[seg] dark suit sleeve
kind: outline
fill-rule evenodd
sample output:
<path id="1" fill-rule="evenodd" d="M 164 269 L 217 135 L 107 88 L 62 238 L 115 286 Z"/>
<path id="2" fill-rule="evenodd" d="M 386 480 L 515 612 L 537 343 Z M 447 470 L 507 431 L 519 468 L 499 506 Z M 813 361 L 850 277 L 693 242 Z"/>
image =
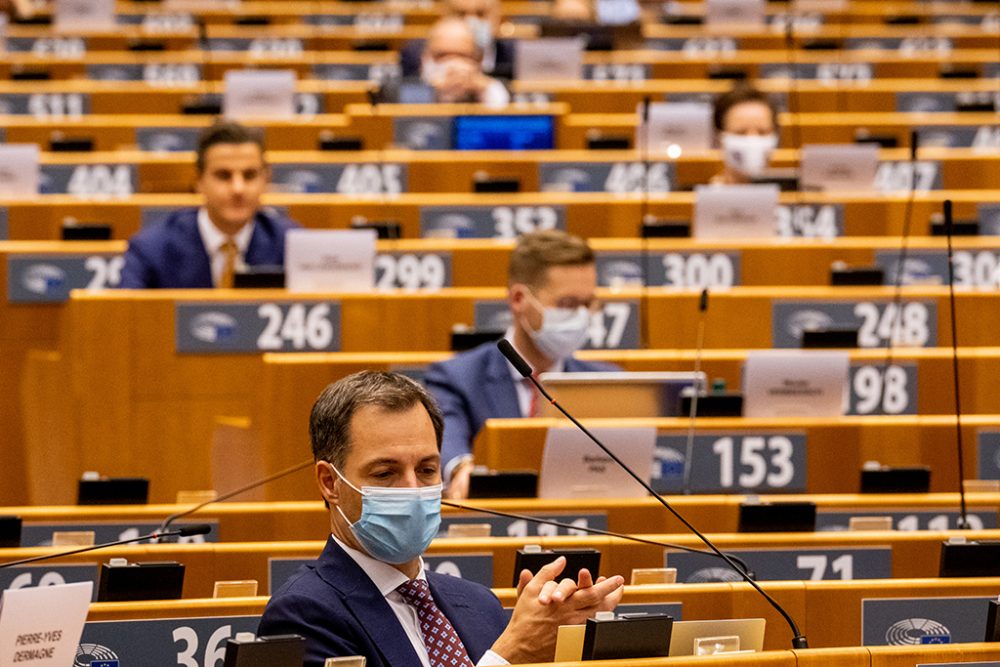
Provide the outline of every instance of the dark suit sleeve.
<path id="1" fill-rule="evenodd" d="M 437 363 L 429 367 L 424 379 L 425 385 L 437 402 L 444 417 L 444 431 L 441 455 L 442 465 L 445 469 L 453 459 L 472 454 L 472 440 L 476 434 L 475 427 L 466 396 L 450 372 L 447 364 Z"/>
<path id="2" fill-rule="evenodd" d="M 304 658 L 304 667 L 323 667 L 326 658 L 361 655 L 369 655 L 369 664 L 373 664 L 369 652 L 351 641 L 355 631 L 342 621 L 348 612 L 319 602 L 312 597 L 287 592 L 279 596 L 272 597 L 261 619 L 257 632 L 258 636 L 297 634 L 306 638 L 306 650 Z"/>
<path id="3" fill-rule="evenodd" d="M 156 288 L 160 286 L 152 263 L 147 256 L 143 244 L 134 239 L 130 243 L 125 254 L 119 287 L 125 289 L 139 289 Z"/>

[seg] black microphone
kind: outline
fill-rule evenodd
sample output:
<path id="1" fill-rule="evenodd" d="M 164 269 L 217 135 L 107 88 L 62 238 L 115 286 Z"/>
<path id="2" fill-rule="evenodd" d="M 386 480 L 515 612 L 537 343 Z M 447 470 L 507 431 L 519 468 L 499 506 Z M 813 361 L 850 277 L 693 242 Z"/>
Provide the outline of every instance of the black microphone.
<path id="1" fill-rule="evenodd" d="M 702 550 L 678 544 L 652 540 L 632 535 L 603 530 L 589 527 L 585 527 L 558 521 L 536 517 L 465 505 L 442 499 L 442 505 L 454 508 L 506 518 L 525 521 L 538 524 L 550 525 L 568 530 L 580 531 L 592 534 L 619 538 L 628 541 L 680 550 L 685 552 L 699 554 L 719 558 L 715 552 Z M 730 552 L 729 558 L 738 564 L 747 575 L 753 578 L 755 574 L 743 560 Z M 727 560 L 727 566 L 731 564 Z"/>
<path id="2" fill-rule="evenodd" d="M 745 572 L 738 567 L 734 561 L 696 528 L 646 482 L 582 424 L 562 407 L 533 376 L 530 367 L 520 356 L 507 339 L 502 339 L 497 344 L 498 349 L 523 377 L 528 379 L 545 399 L 565 416 L 591 440 L 623 470 L 627 473 L 677 519 L 715 553 L 724 560 L 748 583 L 785 619 L 793 634 L 792 648 L 808 648 L 807 639 L 799 630 L 795 622 L 782 606 L 767 593 Z"/>
<path id="3" fill-rule="evenodd" d="M 226 500 L 274 481 L 311 466 L 315 463 L 314 459 L 309 459 L 259 480 L 253 482 L 229 492 L 198 504 L 186 510 L 170 515 L 160 524 L 158 531 L 165 531 L 177 520 L 190 515 L 209 505 Z"/>
<path id="4" fill-rule="evenodd" d="M 699 300 L 699 313 L 697 327 L 695 364 L 694 368 L 695 378 L 689 411 L 689 424 L 687 436 L 683 483 L 683 490 L 685 494 L 690 494 L 690 474 L 693 458 L 695 430 L 700 389 L 698 386 L 697 377 L 700 372 L 704 345 L 704 337 L 705 321 L 708 304 L 709 291 L 707 287 L 702 290 Z"/>
<path id="5" fill-rule="evenodd" d="M 794 30 L 794 17 L 790 8 L 787 14 L 784 35 L 784 44 L 786 60 L 790 76 L 786 98 L 788 111 L 792 125 L 790 135 L 792 148 L 802 150 L 802 140 L 800 123 L 801 103 L 799 87 L 798 64 L 795 55 Z"/>
<path id="6" fill-rule="evenodd" d="M 943 213 L 947 242 L 948 276 L 952 346 L 952 360 L 955 406 L 955 417 L 960 506 L 960 513 L 957 524 L 959 529 L 972 529 L 968 518 L 964 482 L 964 458 L 961 419 L 960 383 L 957 332 L 953 248 L 952 249 L 953 226 L 952 201 L 948 199 L 943 201 Z"/>
<path id="7" fill-rule="evenodd" d="M 60 558 L 71 555 L 132 543 L 148 540 L 156 541 L 161 538 L 177 536 L 182 537 L 208 534 L 213 527 L 207 524 L 196 524 L 169 530 L 158 530 L 148 534 L 136 537 L 84 547 L 52 554 L 48 554 L 12 561 L 0 564 L 0 569 Z"/>
<path id="8" fill-rule="evenodd" d="M 911 177 L 908 194 L 904 210 L 904 221 L 899 254 L 893 281 L 894 290 L 892 304 L 894 311 L 889 335 L 886 344 L 886 355 L 881 372 L 881 384 L 880 401 L 878 407 L 880 412 L 884 410 L 886 392 L 888 383 L 887 378 L 893 360 L 894 344 L 894 339 L 901 326 L 902 318 L 902 290 L 906 272 L 905 268 L 909 252 L 909 241 L 911 234 L 912 220 L 916 189 L 916 164 L 919 145 L 919 136 L 917 130 L 913 129 L 910 133 L 910 161 Z"/>

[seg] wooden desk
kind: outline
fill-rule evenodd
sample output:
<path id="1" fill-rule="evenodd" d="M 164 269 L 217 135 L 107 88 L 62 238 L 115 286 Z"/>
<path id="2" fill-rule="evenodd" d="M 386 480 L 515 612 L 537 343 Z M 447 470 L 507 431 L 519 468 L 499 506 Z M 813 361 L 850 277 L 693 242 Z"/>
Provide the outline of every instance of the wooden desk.
<path id="1" fill-rule="evenodd" d="M 271 193 L 263 197 L 264 204 L 285 209 L 293 219 L 313 228 L 347 228 L 357 215 L 366 220 L 387 220 L 399 222 L 404 239 L 420 238 L 423 218 L 430 220 L 449 207 L 472 207 L 496 222 L 492 231 L 499 238 L 509 233 L 505 222 L 525 215 L 534 226 L 563 214 L 567 230 L 594 240 L 610 237 L 620 240 L 603 245 L 607 250 L 632 248 L 639 234 L 638 223 L 643 209 L 641 194 L 524 192 L 507 194 L 423 193 L 381 197 Z M 84 200 L 68 195 L 45 195 L 33 201 L 6 201 L 9 238 L 16 240 L 58 240 L 64 220 L 70 218 L 83 222 L 99 222 L 112 225 L 113 238 L 125 240 L 139 229 L 143 219 L 155 220 L 174 208 L 199 206 L 201 199 L 194 194 L 136 194 L 124 199 Z M 797 218 L 804 218 L 800 233 L 821 236 L 842 214 L 845 237 L 898 237 L 904 228 L 908 198 L 904 195 L 861 194 L 783 193 L 778 201 Z M 916 250 L 936 247 L 942 241 L 916 238 L 929 235 L 930 216 L 941 211 L 944 199 L 952 199 L 956 219 L 978 219 L 978 208 L 1000 201 L 999 190 L 943 190 L 915 194 L 911 218 L 911 242 Z M 650 198 L 647 211 L 660 219 L 689 222 L 693 214 L 694 195 L 683 191 Z M 782 272 L 782 284 L 821 284 L 827 281 L 829 262 L 820 257 L 802 272 L 784 273 L 787 252 L 781 266 L 768 265 L 767 271 Z M 687 250 L 732 247 L 734 243 L 674 239 L 650 242 L 652 247 L 666 247 Z M 844 249 L 843 259 L 849 263 L 865 261 L 872 255 L 858 250 L 870 241 L 858 239 L 849 244 L 815 244 L 814 248 Z M 782 243 L 773 239 L 760 241 L 739 240 L 738 247 L 750 249 L 762 244 L 769 247 L 768 252 L 781 252 Z M 956 249 L 977 243 L 990 244 L 991 236 L 980 239 L 955 238 Z M 767 284 L 749 278 L 748 272 L 758 273 L 752 261 L 743 268 L 748 284 Z M 871 239 L 890 248 L 899 243 L 891 239 Z M 471 239 L 460 239 L 462 247 L 472 247 Z M 494 284 L 503 284 L 502 273 Z M 617 246 L 621 239 L 633 239 Z"/>
<path id="2" fill-rule="evenodd" d="M 640 154 L 634 151 L 543 150 L 533 151 L 500 151 L 396 150 L 339 153 L 318 151 L 270 151 L 267 156 L 275 173 L 272 188 L 298 194 L 387 196 L 393 197 L 406 193 L 471 193 L 481 177 L 516 178 L 522 192 L 581 190 L 631 196 L 642 194 L 642 173 L 646 172 Z M 194 161 L 189 153 L 156 153 L 119 151 L 110 153 L 44 154 L 42 161 L 43 170 L 69 169 L 60 182 L 53 178 L 51 194 L 75 194 L 81 199 L 119 199 L 138 193 L 187 193 L 196 179 Z M 923 149 L 919 155 L 922 165 L 915 186 L 921 193 L 932 190 L 1000 190 L 1000 155 L 963 148 Z M 671 191 L 706 183 L 721 169 L 720 152 L 713 150 L 690 154 L 673 162 L 662 156 L 649 166 L 650 199 L 659 199 Z M 875 194 L 908 194 L 908 181 L 898 175 L 910 153 L 903 149 L 886 149 L 880 153 L 882 167 L 870 192 L 853 192 L 854 197 Z M 369 147 L 385 145 L 394 129 L 392 116 L 370 116 L 365 118 L 354 116 L 346 125 L 346 133 L 366 136 Z M 97 165 L 109 172 L 127 171 L 121 184 L 116 180 L 85 188 L 82 184 L 96 182 L 96 177 L 85 174 L 74 180 L 72 175 L 82 167 L 94 170 Z M 573 145 L 572 131 L 578 131 L 580 141 L 587 125 L 586 115 L 565 116 L 566 131 L 561 133 L 560 145 Z M 779 168 L 796 166 L 799 151 L 789 149 L 776 152 L 772 164 Z M 314 147 L 322 120 L 311 126 L 295 127 L 295 132 L 311 134 Z M 47 141 L 49 130 L 43 128 L 41 137 L 20 137 L 18 141 Z M 902 125 L 916 122 L 891 114 Z M 970 124 L 975 113 L 962 117 Z M 627 127 L 634 125 L 634 118 L 627 117 Z M 457 111 L 442 115 L 446 121 Z M 8 130 L 8 138 L 13 140 L 13 129 Z M 353 104 L 346 109 L 358 112 Z"/>
<path id="3" fill-rule="evenodd" d="M 852 646 L 858 643 L 860 636 L 861 599 L 870 598 L 971 596 L 994 596 L 1000 588 L 1000 578 L 968 579 L 899 579 L 887 580 L 766 582 L 762 584 L 793 616 L 814 647 Z M 258 545 L 195 545 L 119 548 L 105 553 L 103 557 L 151 558 L 179 560 L 188 564 L 185 585 L 185 597 L 205 597 L 211 589 L 213 579 L 255 578 L 265 582 L 267 557 L 311 557 L 320 551 L 321 542 L 268 544 L 266 552 Z M 765 649 L 788 646 L 788 629 L 764 600 L 746 584 L 681 584 L 668 586 L 626 587 L 625 602 L 679 601 L 683 604 L 684 619 L 765 617 L 769 628 L 765 638 Z M 501 540 L 493 539 L 489 550 L 493 550 L 495 571 L 502 571 L 506 580 L 511 570 L 498 558 Z M 617 573 L 616 566 L 626 562 L 615 558 L 613 549 L 605 552 L 602 561 L 609 562 L 610 572 Z M 579 538 L 549 538 L 548 544 L 566 547 L 580 543 Z M 496 590 L 503 604 L 510 606 L 514 600 L 513 589 Z M 454 553 L 460 544 L 445 545 L 452 550 L 438 551 L 436 542 L 429 553 Z M 484 551 L 483 547 L 468 540 L 469 548 Z M 113 619 L 114 609 L 110 608 L 102 620 Z M 832 609 L 837 609 L 835 620 L 830 617 Z M 206 615 L 203 606 L 198 615 Z"/>
<path id="4" fill-rule="evenodd" d="M 272 541 L 299 541 L 312 539 L 329 529 L 329 514 L 313 491 L 311 500 L 254 502 L 232 501 L 209 506 L 190 517 L 189 521 L 219 521 L 219 542 Z M 651 498 L 601 499 L 597 502 L 527 498 L 518 499 L 466 500 L 466 505 L 519 514 L 556 514 L 605 513 L 609 530 L 629 534 L 656 533 L 685 533 L 685 528 Z M 114 506 L 43 506 L 1 507 L 0 514 L 21 516 L 26 525 L 39 524 L 79 525 L 84 523 L 143 524 L 158 524 L 167 516 L 189 509 L 191 505 L 158 504 Z M 954 511 L 959 502 L 957 493 L 927 494 L 787 494 L 759 496 L 762 501 L 811 501 L 816 503 L 819 512 L 868 513 L 897 509 L 942 514 Z M 669 497 L 670 503 L 696 526 L 709 533 L 737 533 L 739 505 L 747 499 L 741 494 L 722 495 L 678 495 Z M 996 514 L 1000 499 L 997 494 L 967 493 L 968 511 L 979 514 Z M 298 487 L 304 492 L 315 488 L 311 470 L 294 475 Z M 901 569 L 897 575 L 926 574 L 933 562 L 921 560 L 910 569 Z M 486 515 L 443 507 L 444 518 L 460 516 L 478 518 Z"/>
<path id="5" fill-rule="evenodd" d="M 99 294 L 77 293 L 66 306 L 59 353 L 34 360 L 26 394 L 26 421 L 34 427 L 25 439 L 32 502 L 64 503 L 81 470 L 96 469 L 106 474 L 126 474 L 147 470 L 150 452 L 175 452 L 157 466 L 153 500 L 171 500 L 178 488 L 208 488 L 208 470 L 190 471 L 190 460 L 208 461 L 209 442 L 216 416 L 236 416 L 264 420 L 272 410 L 256 410 L 249 378 L 261 377 L 261 354 L 178 354 L 175 350 L 175 307 L 178 302 L 196 304 L 259 304 L 287 299 L 283 292 L 234 292 L 230 295 L 201 291 L 118 292 Z M 426 293 L 398 293 L 374 296 L 348 295 L 338 298 L 342 323 L 340 349 L 348 352 L 377 351 L 411 352 L 446 350 L 451 322 L 471 323 L 476 301 L 504 299 L 502 288 L 469 288 Z M 888 289 L 737 288 L 713 297 L 706 347 L 771 347 L 769 332 L 741 327 L 741 321 L 768 321 L 772 301 L 783 299 L 827 299 L 847 303 L 892 297 Z M 693 341 L 697 293 L 660 293 L 654 290 L 644 298 L 650 348 L 682 349 Z M 957 300 L 965 345 L 990 344 L 990 332 L 997 330 L 986 306 L 990 293 L 960 293 Z M 939 319 L 946 316 L 944 289 L 906 288 L 906 300 L 930 299 L 937 307 Z M 299 460 L 301 455 L 280 448 L 262 459 L 272 471 Z M 946 438 L 948 419 L 941 417 L 936 436 L 920 427 L 920 437 Z M 615 300 L 643 300 L 638 290 L 613 294 Z M 949 344 L 944 324 L 938 326 L 938 345 Z M 64 452 L 55 464 L 47 452 Z M 67 376 L 73 400 L 65 400 Z M 988 425 L 991 418 L 981 415 L 981 425 Z M 844 488 L 810 487 L 843 492 Z M 178 441 L 190 448 L 180 453 Z M 949 461 L 940 470 L 951 470 Z M 929 454 L 926 462 L 938 460 Z"/>
<path id="6" fill-rule="evenodd" d="M 928 464 L 934 472 L 931 483 L 932 491 L 953 490 L 957 485 L 958 476 L 954 450 L 955 420 L 953 416 L 905 417 L 842 417 L 838 419 L 801 418 L 699 418 L 697 427 L 700 434 L 751 434 L 797 433 L 806 435 L 806 481 L 807 493 L 840 493 L 853 491 L 857 472 L 866 461 L 877 460 L 887 465 Z M 566 426 L 565 420 L 545 419 L 494 419 L 488 421 L 475 442 L 474 453 L 477 462 L 497 470 L 529 469 L 540 470 L 545 440 L 549 427 Z M 689 426 L 688 418 L 650 420 L 630 419 L 605 420 L 593 419 L 584 421 L 591 427 L 655 426 L 660 435 L 685 435 Z M 991 428 L 1000 423 L 1000 415 L 971 415 L 962 419 L 966 461 L 973 460 L 975 435 L 978 428 Z M 965 475 L 971 478 L 971 469 Z"/>

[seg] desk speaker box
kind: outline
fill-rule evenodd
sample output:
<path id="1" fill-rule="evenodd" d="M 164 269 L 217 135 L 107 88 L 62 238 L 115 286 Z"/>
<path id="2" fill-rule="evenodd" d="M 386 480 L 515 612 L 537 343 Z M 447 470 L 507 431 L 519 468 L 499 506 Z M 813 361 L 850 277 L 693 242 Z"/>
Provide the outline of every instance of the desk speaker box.
<path id="1" fill-rule="evenodd" d="M 889 467 L 873 469 L 862 469 L 860 479 L 860 493 L 928 493 L 930 488 L 931 470 L 926 466 L 915 466 L 913 467 Z"/>
<path id="2" fill-rule="evenodd" d="M 227 640 L 223 667 L 299 667 L 303 664 L 305 649 L 305 638 L 298 635 L 286 635 L 264 636 L 250 640 L 232 639 Z"/>
<path id="3" fill-rule="evenodd" d="M 182 594 L 185 567 L 182 563 L 172 562 L 120 563 L 112 561 L 101 565 L 97 602 L 181 599 Z"/>
<path id="4" fill-rule="evenodd" d="M 530 551 L 526 549 L 519 549 L 516 553 L 512 587 L 517 587 L 521 570 L 527 569 L 534 575 L 544 566 L 552 562 L 560 556 L 564 556 L 567 562 L 560 577 L 570 577 L 575 580 L 580 569 L 587 569 L 596 581 L 600 568 L 601 552 L 595 549 L 562 549 Z"/>
<path id="5" fill-rule="evenodd" d="M 21 540 L 22 518 L 18 516 L 0 516 L 0 548 L 20 548 Z"/>
<path id="6" fill-rule="evenodd" d="M 629 659 L 664 657 L 669 655 L 673 618 L 665 614 L 624 614 L 614 619 L 602 620 L 589 617 L 586 621 L 582 655 L 582 660 Z"/>
<path id="7" fill-rule="evenodd" d="M 740 505 L 739 524 L 738 532 L 814 532 L 816 522 L 816 504 L 811 502 L 777 502 L 775 503 L 744 503 Z"/>
<path id="8" fill-rule="evenodd" d="M 144 504 L 148 503 L 149 479 L 138 478 L 80 479 L 78 485 L 78 505 L 106 505 L 129 504 Z"/>
<path id="9" fill-rule="evenodd" d="M 1000 540 L 981 541 L 949 541 L 942 543 L 939 571 L 939 577 L 1000 577 Z"/>
<path id="10" fill-rule="evenodd" d="M 537 498 L 538 475 L 537 471 L 523 470 L 472 472 L 469 485 L 469 498 Z"/>

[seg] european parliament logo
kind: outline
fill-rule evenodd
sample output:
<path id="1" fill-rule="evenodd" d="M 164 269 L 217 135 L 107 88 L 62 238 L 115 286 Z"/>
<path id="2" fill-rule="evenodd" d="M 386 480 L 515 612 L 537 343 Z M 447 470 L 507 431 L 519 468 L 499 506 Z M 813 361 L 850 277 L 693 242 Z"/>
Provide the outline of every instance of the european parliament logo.
<path id="1" fill-rule="evenodd" d="M 66 281 L 66 273 L 59 267 L 49 264 L 38 264 L 31 267 L 24 272 L 22 279 L 22 287 L 35 294 L 46 295 L 63 287 Z"/>

